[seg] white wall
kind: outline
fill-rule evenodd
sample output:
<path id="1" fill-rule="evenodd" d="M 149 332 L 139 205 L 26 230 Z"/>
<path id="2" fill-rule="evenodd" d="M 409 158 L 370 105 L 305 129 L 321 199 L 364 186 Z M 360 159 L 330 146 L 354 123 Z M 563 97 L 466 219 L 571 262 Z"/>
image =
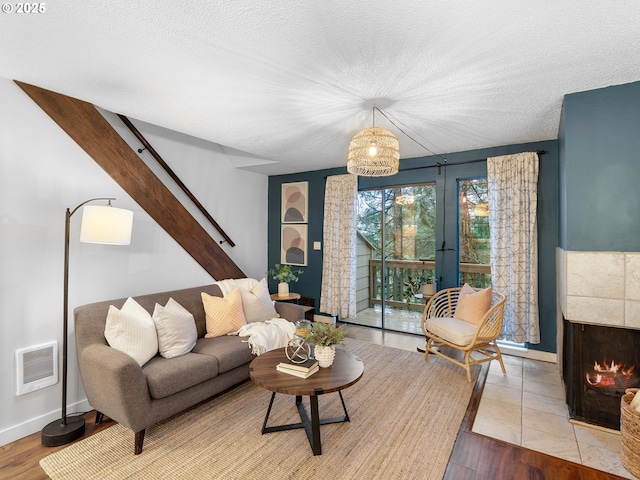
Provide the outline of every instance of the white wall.
<path id="1" fill-rule="evenodd" d="M 113 246 L 82 244 L 78 241 L 81 212 L 73 216 L 71 226 L 69 308 L 90 302 L 210 283 L 212 278 L 164 232 L 151 218 L 12 81 L 0 78 L 0 446 L 39 430 L 60 415 L 61 383 L 21 396 L 15 396 L 15 349 L 54 340 L 62 341 L 62 318 L 64 211 L 90 198 L 105 196 L 118 198 L 115 205 L 135 211 L 131 246 Z M 237 245 L 223 247 L 247 275 L 262 278 L 267 267 L 267 177 L 233 168 L 217 145 L 134 121 L 136 125 Z M 77 374 L 72 324 L 70 324 L 68 413 L 89 409 Z M 220 238 L 197 211 L 180 193 L 180 199 L 216 240 Z M 133 138 L 114 115 L 102 112 L 128 140 Z M 163 174 L 162 178 L 173 191 L 178 191 Z M 131 139 L 131 144 L 138 148 L 138 143 Z M 151 158 L 145 151 L 142 158 Z"/>

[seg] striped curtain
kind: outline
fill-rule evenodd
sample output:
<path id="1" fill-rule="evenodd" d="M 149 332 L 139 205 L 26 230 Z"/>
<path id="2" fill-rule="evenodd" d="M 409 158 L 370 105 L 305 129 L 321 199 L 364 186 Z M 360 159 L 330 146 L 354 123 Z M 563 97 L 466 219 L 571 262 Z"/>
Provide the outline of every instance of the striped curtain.
<path id="1" fill-rule="evenodd" d="M 322 279 L 320 303 L 320 311 L 326 313 L 343 318 L 354 318 L 356 313 L 356 250 L 357 204 L 357 175 L 348 174 L 327 177 L 325 193 L 323 241 L 324 245 Z"/>
<path id="2" fill-rule="evenodd" d="M 503 329 L 503 338 L 516 343 L 540 343 L 538 305 L 538 294 L 537 208 L 537 190 L 539 161 L 536 152 L 527 152 L 518 154 L 487 158 L 490 238 L 490 254 L 492 288 L 506 296 Z"/>

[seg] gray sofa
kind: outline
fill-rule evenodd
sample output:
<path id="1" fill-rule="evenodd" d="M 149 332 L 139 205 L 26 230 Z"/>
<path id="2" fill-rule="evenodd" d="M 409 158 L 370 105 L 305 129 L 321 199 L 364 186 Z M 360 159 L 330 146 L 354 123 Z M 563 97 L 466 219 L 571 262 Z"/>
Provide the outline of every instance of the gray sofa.
<path id="1" fill-rule="evenodd" d="M 171 297 L 192 313 L 196 323 L 198 338 L 196 345 L 190 353 L 169 359 L 157 355 L 141 367 L 132 357 L 109 346 L 104 335 L 106 319 L 110 304 L 120 309 L 127 298 L 100 302 L 77 307 L 74 311 L 77 354 L 79 369 L 85 393 L 90 404 L 96 411 L 96 423 L 101 423 L 104 414 L 135 432 L 134 453 L 141 454 L 146 428 L 217 394 L 249 378 L 249 364 L 254 358 L 247 343 L 237 336 L 225 336 L 204 339 L 206 331 L 206 319 L 200 292 L 222 297 L 222 293 L 217 285 L 204 286 L 134 297 L 139 304 L 152 314 L 156 302 L 163 306 Z M 276 309 L 281 317 L 294 322 L 304 317 L 303 307 L 295 304 L 276 302 Z"/>

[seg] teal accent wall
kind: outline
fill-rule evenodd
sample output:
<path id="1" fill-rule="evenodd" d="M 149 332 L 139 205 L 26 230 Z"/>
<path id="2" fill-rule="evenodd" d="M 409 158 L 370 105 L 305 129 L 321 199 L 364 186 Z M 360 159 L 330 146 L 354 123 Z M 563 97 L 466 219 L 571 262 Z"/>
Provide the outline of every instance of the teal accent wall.
<path id="1" fill-rule="evenodd" d="M 558 141 L 549 141 L 497 147 L 486 149 L 455 153 L 446 155 L 448 167 L 438 170 L 437 165 L 446 162 L 443 158 L 432 156 L 402 160 L 399 174 L 389 177 L 359 177 L 359 189 L 395 186 L 419 183 L 436 182 L 437 224 L 436 245 L 453 251 L 438 252 L 436 276 L 440 279 L 439 288 L 456 287 L 458 277 L 457 180 L 486 176 L 486 158 L 488 157 L 540 150 L 547 151 L 540 158 L 538 207 L 539 255 L 539 301 L 541 332 L 541 343 L 528 347 L 548 352 L 556 352 L 556 293 L 555 250 L 558 243 Z M 300 268 L 304 271 L 298 283 L 291 285 L 291 290 L 315 299 L 316 306 L 319 305 L 322 270 L 322 251 L 313 251 L 313 241 L 322 241 L 324 193 L 326 176 L 346 173 L 346 167 L 269 177 L 268 234 L 269 243 L 268 254 L 269 268 L 280 261 L 281 197 L 282 183 L 304 181 L 309 181 L 308 266 Z M 269 279 L 270 291 L 276 291 L 276 281 Z M 472 160 L 485 160 L 464 165 L 452 164 Z"/>
<path id="2" fill-rule="evenodd" d="M 640 251 L 640 82 L 565 95 L 559 135 L 560 161 L 560 217 L 561 221 L 560 244 L 564 249 L 572 251 Z"/>

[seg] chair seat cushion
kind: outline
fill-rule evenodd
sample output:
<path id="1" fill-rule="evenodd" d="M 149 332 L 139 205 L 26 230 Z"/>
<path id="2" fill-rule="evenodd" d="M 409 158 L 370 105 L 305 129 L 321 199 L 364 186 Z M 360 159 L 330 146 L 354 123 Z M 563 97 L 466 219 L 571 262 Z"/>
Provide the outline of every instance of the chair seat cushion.
<path id="1" fill-rule="evenodd" d="M 476 332 L 477 325 L 459 319 L 447 317 L 431 318 L 425 321 L 425 326 L 428 331 L 441 338 L 460 346 L 465 346 L 470 344 Z"/>

